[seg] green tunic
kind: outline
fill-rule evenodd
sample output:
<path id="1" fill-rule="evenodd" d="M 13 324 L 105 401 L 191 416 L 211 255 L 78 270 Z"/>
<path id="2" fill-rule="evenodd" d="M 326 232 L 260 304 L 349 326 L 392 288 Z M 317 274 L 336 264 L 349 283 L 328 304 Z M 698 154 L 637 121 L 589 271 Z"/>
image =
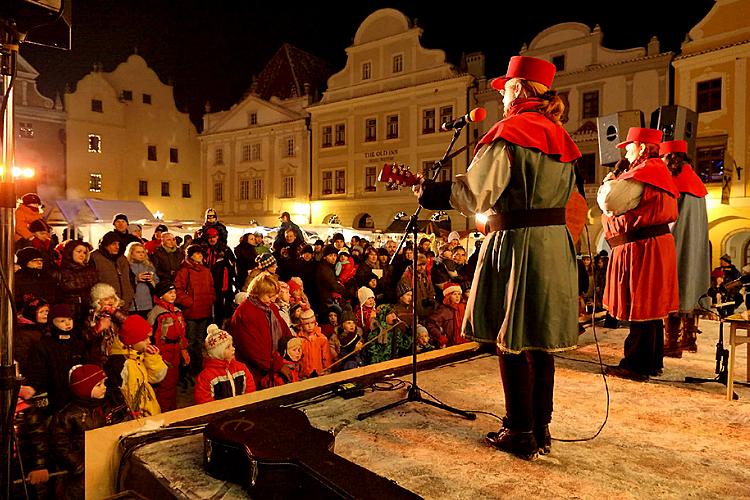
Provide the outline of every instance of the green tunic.
<path id="1" fill-rule="evenodd" d="M 552 352 L 576 348 L 578 335 L 578 309 L 577 270 L 573 240 L 566 226 L 557 225 L 514 229 L 489 233 L 482 244 L 464 320 L 464 336 L 480 342 L 496 342 L 501 351 L 513 353 L 534 349 Z M 452 186 L 451 205 L 464 213 L 480 213 L 490 209 L 500 212 L 528 209 L 564 207 L 574 188 L 574 171 L 571 164 L 557 162 L 540 152 L 498 140 L 478 152 L 467 173 L 458 176 Z"/>

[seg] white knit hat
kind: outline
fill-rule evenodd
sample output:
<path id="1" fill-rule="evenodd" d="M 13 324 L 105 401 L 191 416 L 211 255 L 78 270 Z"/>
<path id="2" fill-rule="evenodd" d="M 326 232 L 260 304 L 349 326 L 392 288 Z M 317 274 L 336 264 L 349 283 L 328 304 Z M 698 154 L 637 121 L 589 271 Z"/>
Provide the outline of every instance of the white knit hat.
<path id="1" fill-rule="evenodd" d="M 453 231 L 449 233 L 448 238 L 448 242 L 450 242 L 454 240 L 460 240 L 460 236 L 458 232 L 457 231 Z"/>
<path id="2" fill-rule="evenodd" d="M 367 299 L 371 297 L 373 298 L 375 297 L 374 292 L 368 287 L 363 287 L 360 287 L 357 293 L 358 295 L 358 299 L 360 304 L 363 305 Z"/>
<path id="3" fill-rule="evenodd" d="M 99 301 L 106 298 L 113 297 L 117 297 L 116 291 L 112 286 L 108 284 L 103 282 L 99 282 L 92 287 L 90 291 L 91 305 L 95 307 L 97 306 Z"/>
<path id="4" fill-rule="evenodd" d="M 209 356 L 215 359 L 223 359 L 224 354 L 224 350 L 232 344 L 232 338 L 229 333 L 221 329 L 215 324 L 210 324 L 207 328 L 207 336 L 205 340 L 205 347 Z"/>

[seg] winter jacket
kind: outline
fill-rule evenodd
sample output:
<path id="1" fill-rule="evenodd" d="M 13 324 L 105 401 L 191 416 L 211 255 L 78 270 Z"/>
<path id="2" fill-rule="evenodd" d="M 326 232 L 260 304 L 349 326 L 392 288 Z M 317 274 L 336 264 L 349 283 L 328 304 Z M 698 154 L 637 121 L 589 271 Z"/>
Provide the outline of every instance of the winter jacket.
<path id="1" fill-rule="evenodd" d="M 212 276 L 208 268 L 189 259 L 185 259 L 175 277 L 174 283 L 177 295 L 176 303 L 181 307 L 186 320 L 200 320 L 212 317 L 212 307 L 215 300 L 215 290 Z"/>
<path id="2" fill-rule="evenodd" d="M 436 346 L 442 347 L 459 344 L 467 342 L 467 339 L 461 337 L 461 331 L 455 328 L 456 322 L 455 317 L 456 311 L 450 307 L 444 304 L 440 304 L 437 308 L 434 313 L 424 320 L 424 325 L 427 329 L 430 337 L 431 343 Z"/>
<path id="3" fill-rule="evenodd" d="M 343 295 L 345 291 L 344 287 L 337 279 L 333 265 L 322 259 L 319 263 L 317 271 L 317 277 L 319 301 L 320 305 L 323 306 L 333 301 L 334 294 Z"/>
<path id="4" fill-rule="evenodd" d="M 23 204 L 19 204 L 15 211 L 15 241 L 22 239 L 30 240 L 33 235 L 28 228 L 29 224 L 35 220 L 43 219 L 43 215 L 36 209 Z"/>
<path id="5" fill-rule="evenodd" d="M 175 248 L 175 250 L 171 252 L 167 251 L 163 246 L 159 246 L 150 257 L 151 262 L 153 263 L 160 281 L 168 280 L 174 282 L 175 276 L 181 265 L 184 259 L 184 252 L 179 248 Z"/>
<path id="6" fill-rule="evenodd" d="M 256 384 L 247 366 L 233 358 L 231 360 L 217 359 L 206 356 L 203 361 L 203 369 L 196 379 L 194 397 L 196 405 L 211 401 L 233 397 L 237 395 L 245 394 L 255 391 Z"/>
<path id="7" fill-rule="evenodd" d="M 149 311 L 153 306 L 153 286 L 149 283 L 138 281 L 137 277 L 140 273 L 145 272 L 155 273 L 155 269 L 153 265 L 148 264 L 144 262 L 130 262 L 130 269 L 135 281 L 134 299 L 131 305 L 130 311 Z M 155 275 L 155 282 L 157 283 L 161 280 Z"/>
<path id="8" fill-rule="evenodd" d="M 131 276 L 130 265 L 124 255 L 119 255 L 116 257 L 110 257 L 107 250 L 99 249 L 91 253 L 90 260 L 93 262 L 97 272 L 99 282 L 103 282 L 111 285 L 117 294 L 125 303 L 125 309 L 129 310 L 133 302 L 134 296 L 133 277 Z"/>
<path id="9" fill-rule="evenodd" d="M 154 306 L 148 316 L 147 321 L 152 325 L 153 337 L 153 342 L 161 351 L 165 346 L 174 345 L 179 348 L 187 349 L 187 341 L 185 336 L 186 330 L 186 324 L 181 310 L 173 304 L 168 303 L 161 299 L 157 298 Z"/>
<path id="10" fill-rule="evenodd" d="M 228 293 L 233 294 L 235 287 L 236 274 L 235 267 L 236 259 L 231 249 L 225 244 L 219 242 L 215 246 L 205 245 L 203 253 L 204 255 L 204 265 L 210 269 L 216 294 Z"/>
<path id="11" fill-rule="evenodd" d="M 313 332 L 308 334 L 302 330 L 296 335 L 302 339 L 302 349 L 303 355 L 301 359 L 301 367 L 300 374 L 301 378 L 308 378 L 315 373 L 319 376 L 324 374 L 324 370 L 328 368 L 333 362 L 333 356 L 327 338 L 321 332 L 320 327 L 316 326 Z"/>
<path id="12" fill-rule="evenodd" d="M 31 295 L 37 298 L 41 298 L 53 305 L 57 303 L 58 283 L 55 277 L 45 269 L 41 269 L 23 268 L 14 273 L 14 286 L 16 303 L 18 310 L 23 306 L 24 296 Z"/>
<path id="13" fill-rule="evenodd" d="M 26 376 L 29 367 L 28 362 L 30 352 L 47 332 L 47 323 L 41 324 L 30 321 L 20 316 L 18 316 L 13 332 L 13 358 L 18 363 L 21 374 Z"/>
<path id="14" fill-rule="evenodd" d="M 63 258 L 60 272 L 58 300 L 70 305 L 74 308 L 76 320 L 81 320 L 87 315 L 90 299 L 90 290 L 98 281 L 98 275 L 95 266 L 90 262 L 85 265 L 81 265 L 73 262 L 71 258 L 64 255 Z"/>
<path id="15" fill-rule="evenodd" d="M 168 367 L 159 354 L 139 353 L 125 346 L 117 345 L 112 348 L 111 354 L 104 365 L 104 370 L 108 377 L 106 383 L 109 391 L 113 394 L 121 395 L 133 415 L 142 417 L 159 414 L 161 410 L 152 385 L 161 382 L 167 374 Z"/>
<path id="16" fill-rule="evenodd" d="M 237 308 L 232 317 L 230 330 L 237 352 L 237 359 L 248 367 L 258 388 L 263 377 L 270 373 L 276 373 L 283 365 L 283 360 L 277 349 L 278 345 L 274 345 L 270 320 L 278 322 L 281 338 L 291 337 L 292 333 L 279 314 L 275 305 L 270 303 L 271 319 L 264 310 L 254 304 L 252 298 L 248 298 Z"/>

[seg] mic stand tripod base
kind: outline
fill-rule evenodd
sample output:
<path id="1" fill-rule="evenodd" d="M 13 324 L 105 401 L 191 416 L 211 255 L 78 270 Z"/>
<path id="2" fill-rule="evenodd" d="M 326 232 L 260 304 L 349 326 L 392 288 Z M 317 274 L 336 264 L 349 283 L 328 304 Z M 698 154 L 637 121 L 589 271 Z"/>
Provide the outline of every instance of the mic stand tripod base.
<path id="1" fill-rule="evenodd" d="M 379 413 L 412 401 L 425 403 L 432 406 L 457 414 L 469 420 L 476 420 L 476 414 L 464 411 L 432 400 L 426 399 L 421 395 L 421 390 L 416 386 L 412 385 L 409 390 L 406 398 L 400 400 L 386 405 L 368 412 L 361 413 L 356 417 L 360 421 Z"/>

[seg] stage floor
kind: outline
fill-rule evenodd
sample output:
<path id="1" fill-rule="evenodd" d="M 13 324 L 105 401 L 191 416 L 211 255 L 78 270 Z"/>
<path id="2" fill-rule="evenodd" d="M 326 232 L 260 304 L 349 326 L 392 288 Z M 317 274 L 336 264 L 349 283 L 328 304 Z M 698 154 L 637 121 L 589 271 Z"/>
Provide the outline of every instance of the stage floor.
<path id="1" fill-rule="evenodd" d="M 595 439 L 582 442 L 553 442 L 552 453 L 533 462 L 523 461 L 484 445 L 483 435 L 499 427 L 498 419 L 481 413 L 474 422 L 419 402 L 410 402 L 362 421 L 357 420 L 357 414 L 405 397 L 406 388 L 389 391 L 367 391 L 364 397 L 347 400 L 338 397 L 303 407 L 314 426 L 336 433 L 336 453 L 394 481 L 425 498 L 473 499 L 480 498 L 750 498 L 750 388 L 735 385 L 739 401 L 725 401 L 725 386 L 715 382 L 700 384 L 684 384 L 685 376 L 714 378 L 718 322 L 700 321 L 699 353 L 685 354 L 682 359 L 665 358 L 664 375 L 645 383 L 608 377 L 610 405 L 608 423 Z M 596 349 L 590 329 L 580 337 L 580 349 L 557 356 L 555 407 L 551 429 L 553 439 L 587 439 L 595 434 L 606 416 L 607 394 L 598 363 Z M 495 356 L 485 354 L 418 373 L 418 386 L 445 403 L 463 409 L 503 414 L 503 398 Z M 148 445 L 134 452 L 156 476 L 167 482 L 184 498 L 245 498 L 241 488 L 212 479 L 202 472 L 200 435 Z M 618 363 L 627 329 L 599 330 L 597 334 L 604 364 Z M 736 380 L 744 380 L 747 350 L 743 346 L 736 357 Z M 411 375 L 398 378 L 410 382 Z"/>

